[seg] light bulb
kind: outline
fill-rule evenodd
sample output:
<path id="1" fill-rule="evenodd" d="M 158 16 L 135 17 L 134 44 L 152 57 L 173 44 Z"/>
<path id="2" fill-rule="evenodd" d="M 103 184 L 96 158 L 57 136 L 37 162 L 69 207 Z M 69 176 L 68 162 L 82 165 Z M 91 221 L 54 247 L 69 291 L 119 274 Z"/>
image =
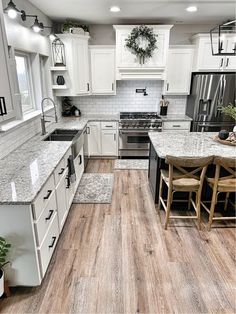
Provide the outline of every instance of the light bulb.
<path id="1" fill-rule="evenodd" d="M 49 37 L 51 41 L 54 41 L 56 38 L 57 37 L 53 34 L 50 34 Z"/>
<path id="2" fill-rule="evenodd" d="M 186 11 L 191 12 L 196 12 L 197 11 L 197 7 L 195 6 L 190 6 L 186 8 Z"/>
<path id="3" fill-rule="evenodd" d="M 32 28 L 34 32 L 39 33 L 41 30 L 42 29 L 38 26 L 33 26 Z"/>
<path id="4" fill-rule="evenodd" d="M 16 10 L 12 9 L 9 9 L 7 12 L 9 18 L 14 19 L 17 17 L 17 13 Z"/>
<path id="5" fill-rule="evenodd" d="M 110 11 L 114 13 L 119 12 L 120 12 L 121 9 L 117 6 L 112 6 L 110 9 Z"/>

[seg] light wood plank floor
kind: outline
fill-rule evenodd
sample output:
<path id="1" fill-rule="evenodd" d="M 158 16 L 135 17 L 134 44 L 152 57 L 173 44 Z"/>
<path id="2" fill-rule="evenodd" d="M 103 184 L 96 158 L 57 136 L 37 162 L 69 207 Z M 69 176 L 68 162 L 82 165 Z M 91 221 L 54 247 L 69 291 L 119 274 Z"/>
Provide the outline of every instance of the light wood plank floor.
<path id="1" fill-rule="evenodd" d="M 149 190 L 146 171 L 124 171 L 115 171 L 115 178 L 112 204 L 80 205 L 73 205 L 69 215 L 46 276 L 41 286 L 36 288 L 16 288 L 11 298 L 0 301 L 0 313 L 140 313 L 235 313 L 236 308 L 235 284 L 236 280 L 235 257 L 235 228 L 223 224 L 209 232 L 204 228 L 199 232 L 193 222 L 173 221 L 166 232 L 163 228 L 164 215 L 162 211 L 160 217 L 156 212 Z M 91 160 L 87 168 L 87 172 L 113 172 L 113 160 Z"/>

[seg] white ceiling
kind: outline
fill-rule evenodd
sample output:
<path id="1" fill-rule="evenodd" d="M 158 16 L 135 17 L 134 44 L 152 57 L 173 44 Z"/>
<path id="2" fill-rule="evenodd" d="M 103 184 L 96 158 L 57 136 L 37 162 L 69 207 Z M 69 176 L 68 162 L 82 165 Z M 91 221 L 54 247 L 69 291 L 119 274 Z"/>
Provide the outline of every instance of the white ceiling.
<path id="1" fill-rule="evenodd" d="M 30 2 L 40 9 L 47 15 L 54 20 L 63 20 L 66 18 L 76 19 L 91 24 L 141 23 L 164 23 L 205 24 L 218 23 L 235 17 L 236 9 L 235 0 L 177 0 L 167 1 L 169 0 L 53 0 L 30 0 Z M 198 9 L 197 13 L 189 13 L 185 10 L 188 5 L 197 5 Z M 122 11 L 118 13 L 111 13 L 109 9 L 111 5 L 119 5 Z"/>

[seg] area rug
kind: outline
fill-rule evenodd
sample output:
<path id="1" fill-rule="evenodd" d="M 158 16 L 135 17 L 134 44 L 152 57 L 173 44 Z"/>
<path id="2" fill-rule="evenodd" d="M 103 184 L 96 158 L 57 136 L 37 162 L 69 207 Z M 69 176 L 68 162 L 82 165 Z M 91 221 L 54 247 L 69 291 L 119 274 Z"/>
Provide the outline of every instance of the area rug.
<path id="1" fill-rule="evenodd" d="M 111 203 L 112 199 L 113 184 L 114 180 L 114 175 L 111 173 L 85 173 L 82 177 L 74 198 L 73 203 Z"/>
<path id="2" fill-rule="evenodd" d="M 119 170 L 148 170 L 148 159 L 117 159 L 115 160 L 114 169 Z"/>

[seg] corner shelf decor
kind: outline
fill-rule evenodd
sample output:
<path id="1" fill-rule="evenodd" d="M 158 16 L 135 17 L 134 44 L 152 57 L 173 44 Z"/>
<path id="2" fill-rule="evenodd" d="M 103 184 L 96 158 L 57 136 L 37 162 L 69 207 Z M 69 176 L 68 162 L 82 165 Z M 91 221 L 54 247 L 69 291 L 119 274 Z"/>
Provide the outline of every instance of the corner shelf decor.
<path id="1" fill-rule="evenodd" d="M 136 55 L 139 59 L 140 64 L 144 64 L 146 60 L 147 59 L 151 58 L 155 49 L 157 49 L 157 38 L 156 40 L 157 35 L 153 33 L 153 28 L 148 27 L 144 25 L 134 27 L 129 36 L 125 41 L 126 41 L 126 46 L 132 53 Z"/>

